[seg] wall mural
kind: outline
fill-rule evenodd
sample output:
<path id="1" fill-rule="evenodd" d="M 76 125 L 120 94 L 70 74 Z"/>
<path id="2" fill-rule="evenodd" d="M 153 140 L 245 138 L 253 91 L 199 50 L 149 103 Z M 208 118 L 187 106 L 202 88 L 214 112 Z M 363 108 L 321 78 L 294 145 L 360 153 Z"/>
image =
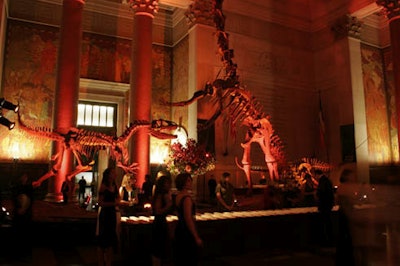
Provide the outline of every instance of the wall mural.
<path id="1" fill-rule="evenodd" d="M 386 76 L 386 85 L 389 117 L 390 138 L 391 144 L 392 157 L 392 161 L 397 163 L 400 161 L 399 154 L 398 131 L 397 120 L 396 103 L 393 71 L 393 65 L 392 54 L 390 49 L 386 49 L 384 52 L 384 64 Z"/>
<path id="2" fill-rule="evenodd" d="M 161 118 L 166 119 L 170 119 L 170 108 L 169 108 L 159 103 L 159 96 L 165 97 L 169 99 L 171 96 L 172 70 L 172 48 L 154 45 L 153 44 L 152 59 L 153 63 L 152 74 L 152 105 L 151 109 L 152 113 L 152 118 L 155 119 Z"/>
<path id="3" fill-rule="evenodd" d="M 186 37 L 173 47 L 174 51 L 173 50 L 174 55 L 173 60 L 173 82 L 172 80 L 173 88 L 173 94 L 170 98 L 164 97 L 162 98 L 167 99 L 177 100 L 183 98 L 188 98 L 189 84 L 189 71 L 188 67 L 189 63 L 189 42 L 188 37 Z M 173 120 L 178 121 L 181 119 L 183 126 L 187 128 L 188 114 L 187 108 L 181 108 L 172 108 L 172 114 Z M 198 118 L 200 115 L 200 110 L 198 110 Z M 200 109 L 199 105 L 197 109 Z M 156 99 L 159 101 L 159 98 Z"/>
<path id="4" fill-rule="evenodd" d="M 381 164 L 390 163 L 392 162 L 392 154 L 390 137 L 389 118 L 390 107 L 388 106 L 387 97 L 387 92 L 385 89 L 385 78 L 382 53 L 379 49 L 369 46 L 363 45 L 361 50 L 363 73 L 363 77 L 367 123 L 368 140 L 369 158 L 371 163 Z"/>
<path id="5" fill-rule="evenodd" d="M 172 60 L 172 48 L 154 45 L 153 44 L 152 59 L 153 63 L 152 76 L 152 98 L 151 113 L 152 119 L 157 119 L 174 120 L 171 116 L 171 109 L 159 103 L 159 96 L 165 97 L 169 99 L 171 96 L 172 72 L 172 68 L 171 64 Z M 150 138 L 150 147 L 151 163 L 155 163 L 162 164 L 164 159 L 168 156 L 169 148 L 169 143 L 161 139 L 154 138 Z"/>
<path id="6" fill-rule="evenodd" d="M 2 93 L 5 98 L 13 102 L 20 103 L 23 110 L 29 110 L 24 113 L 24 118 L 28 123 L 47 127 L 51 125 L 54 91 L 56 79 L 56 62 L 58 33 L 56 28 L 49 27 L 18 22 L 10 20 L 8 24 L 7 39 L 3 73 Z M 47 140 L 40 139 L 36 142 L 26 141 L 28 135 L 17 128 L 8 133 L 4 132 L 5 129 L 0 128 L 1 140 L 0 160 L 5 161 L 19 159 L 26 161 L 34 160 L 38 162 L 48 161 L 51 142 Z"/>
<path id="7" fill-rule="evenodd" d="M 111 37 L 93 34 L 84 34 L 82 41 L 81 68 L 81 77 L 84 78 L 106 81 L 111 81 L 123 83 L 129 83 L 131 66 L 131 40 L 118 39 Z"/>
<path id="8" fill-rule="evenodd" d="M 27 124 L 39 127 L 51 128 L 53 105 L 56 83 L 56 72 L 59 29 L 54 27 L 32 24 L 24 22 L 9 20 L 8 24 L 7 39 L 3 73 L 2 96 L 11 101 L 20 103 L 23 111 L 22 116 Z M 131 41 L 101 35 L 84 33 L 82 41 L 81 78 L 123 83 L 130 83 L 131 55 Z M 38 138 L 35 142 L 27 141 L 27 134 L 16 127 L 12 132 L 7 132 L 7 128 L 0 128 L 1 140 L 0 161 L 10 161 L 14 159 L 20 159 L 24 161 L 47 162 L 50 155 L 51 141 Z M 166 98 L 170 98 L 170 90 L 165 90 L 171 86 L 171 65 L 172 49 L 167 47 L 153 46 L 153 95 L 162 95 Z M 170 119 L 170 111 L 156 101 L 153 101 L 152 112 L 152 117 Z M 10 114 L 5 114 L 6 118 Z"/>

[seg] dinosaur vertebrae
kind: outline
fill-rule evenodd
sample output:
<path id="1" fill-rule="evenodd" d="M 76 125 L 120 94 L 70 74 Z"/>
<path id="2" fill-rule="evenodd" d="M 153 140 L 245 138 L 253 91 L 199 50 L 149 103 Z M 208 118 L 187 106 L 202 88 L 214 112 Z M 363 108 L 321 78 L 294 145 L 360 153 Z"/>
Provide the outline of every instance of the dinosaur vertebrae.
<path id="1" fill-rule="evenodd" d="M 47 128 L 34 128 L 26 125 L 22 120 L 20 113 L 18 117 L 19 123 L 19 127 L 26 132 L 30 136 L 39 137 L 58 142 L 63 144 L 63 148 L 57 154 L 53 155 L 54 165 L 53 169 L 43 176 L 47 178 L 52 176 L 58 171 L 63 159 L 63 151 L 67 149 L 71 150 L 75 157 L 78 165 L 73 173 L 74 176 L 80 172 L 90 170 L 93 163 L 94 154 L 101 149 L 110 149 L 110 155 L 116 162 L 118 167 L 122 168 L 125 172 L 134 173 L 138 167 L 137 163 L 129 164 L 129 156 L 127 146 L 129 140 L 135 132 L 142 128 L 146 128 L 151 135 L 162 139 L 171 139 L 177 137 L 173 135 L 162 131 L 167 130 L 172 130 L 177 128 L 177 124 L 171 121 L 161 119 L 152 121 L 137 120 L 131 123 L 120 137 L 113 136 L 102 133 L 71 127 L 66 133 L 62 133 L 56 130 L 52 130 Z"/>
<path id="2" fill-rule="evenodd" d="M 238 166 L 245 171 L 246 177 L 251 186 L 250 168 L 251 170 L 250 153 L 251 143 L 255 142 L 259 144 L 265 156 L 265 161 L 269 170 L 270 178 L 276 180 L 279 178 L 278 169 L 278 163 L 283 163 L 285 160 L 282 141 L 274 132 L 268 116 L 263 113 L 261 104 L 252 96 L 250 92 L 241 86 L 237 74 L 237 64 L 233 62 L 234 52 L 229 47 L 229 34 L 225 32 L 225 17 L 222 11 L 222 6 L 223 0 L 214 0 L 214 20 L 216 28 L 217 42 L 219 50 L 218 50 L 225 69 L 225 80 L 217 80 L 212 84 L 216 89 L 221 91 L 222 99 L 229 112 L 229 118 L 231 125 L 231 129 L 234 129 L 236 124 L 241 120 L 248 129 L 245 141 L 241 144 L 244 150 L 241 163 L 242 161 L 243 166 Z"/>
<path id="3" fill-rule="evenodd" d="M 234 50 L 229 48 L 229 34 L 225 32 L 225 17 L 222 11 L 223 0 L 215 0 L 214 3 L 213 15 L 216 28 L 217 43 L 218 47 L 218 52 L 220 56 L 224 66 L 225 70 L 225 79 L 230 81 L 232 83 L 237 84 L 239 83 L 237 73 L 237 64 L 233 62 L 234 54 Z"/>
<path id="4" fill-rule="evenodd" d="M 222 4 L 223 0 L 213 0 L 213 6 L 212 13 L 216 29 L 216 33 L 218 41 L 218 49 L 225 71 L 225 77 L 219 78 L 212 82 L 208 82 L 203 89 L 196 91 L 190 99 L 178 102 L 161 102 L 174 106 L 186 106 L 208 95 L 211 102 L 217 105 L 215 113 L 199 129 L 204 129 L 210 127 L 222 114 L 226 114 L 229 121 L 232 135 L 235 136 L 236 127 L 240 121 L 248 128 L 245 141 L 241 144 L 244 150 L 241 162 L 243 166 L 237 165 L 245 171 L 246 177 L 251 188 L 250 169 L 251 171 L 250 153 L 251 143 L 255 142 L 259 144 L 262 149 L 265 156 L 265 161 L 269 170 L 271 179 L 279 179 L 277 166 L 280 161 L 284 160 L 283 147 L 282 142 L 279 137 L 275 135 L 268 116 L 263 113 L 261 104 L 252 96 L 250 92 L 241 86 L 236 72 L 237 68 L 237 64 L 233 62 L 234 51 L 229 48 L 229 36 L 225 31 L 225 17 L 222 11 Z M 196 16 L 197 9 L 193 6 L 189 11 L 193 12 L 193 16 Z M 203 5 L 206 2 L 202 1 Z"/>
<path id="5" fill-rule="evenodd" d="M 19 128 L 30 134 L 28 136 L 44 138 L 50 140 L 64 142 L 67 147 L 74 143 L 77 143 L 82 146 L 90 146 L 107 147 L 118 144 L 120 145 L 126 143 L 130 138 L 139 128 L 151 126 L 152 123 L 147 121 L 142 120 L 138 120 L 131 123 L 120 137 L 117 137 L 98 132 L 72 127 L 65 133 L 62 133 L 56 130 L 44 127 L 32 127 L 25 124 L 22 120 L 20 113 L 18 116 Z"/>

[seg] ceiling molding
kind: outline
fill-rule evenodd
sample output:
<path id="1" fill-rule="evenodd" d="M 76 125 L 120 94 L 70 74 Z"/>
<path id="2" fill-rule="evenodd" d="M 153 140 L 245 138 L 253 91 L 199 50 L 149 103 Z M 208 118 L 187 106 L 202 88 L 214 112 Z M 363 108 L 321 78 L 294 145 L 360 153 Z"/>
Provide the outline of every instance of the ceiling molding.
<path id="1" fill-rule="evenodd" d="M 382 48 L 390 46 L 390 39 L 389 22 L 387 18 L 382 14 L 381 9 L 376 3 L 372 3 L 352 13 L 351 15 L 357 18 L 362 23 L 361 34 L 360 38 L 362 42 L 380 48 Z"/>
<path id="2" fill-rule="evenodd" d="M 79 84 L 80 88 L 94 88 L 98 91 L 101 91 L 109 93 L 111 90 L 120 94 L 124 94 L 128 92 L 130 88 L 129 84 L 113 82 L 104 81 L 89 79 L 84 78 L 80 78 L 80 80 Z"/>
<path id="3" fill-rule="evenodd" d="M 340 17 L 347 14 L 349 7 L 349 2 L 344 0 L 324 3 L 317 0 L 306 1 L 302 0 L 269 1 L 249 0 L 230 0 L 225 2 L 223 8 L 227 16 L 227 23 L 229 23 L 229 14 L 239 14 L 245 19 L 249 17 L 289 28 L 309 33 L 313 33 L 331 28 L 333 23 Z M 85 25 L 92 31 L 102 34 L 101 29 L 110 30 L 111 25 L 106 24 L 113 20 L 120 28 L 112 30 L 117 36 L 129 38 L 131 25 L 126 24 L 133 23 L 134 14 L 125 0 L 86 0 L 84 5 Z M 56 26 L 60 25 L 63 0 L 11 0 L 8 5 L 9 18 Z M 153 22 L 157 28 L 166 28 L 172 32 L 178 27 L 179 35 L 174 40 L 180 39 L 184 34 L 186 19 L 185 12 L 192 0 L 160 0 L 159 12 L 155 14 Z M 378 30 L 387 28 L 387 22 L 377 15 L 379 8 L 375 3 L 368 5 L 369 0 L 357 4 L 359 9 L 353 15 L 361 18 L 366 27 L 376 28 Z"/>
<path id="4" fill-rule="evenodd" d="M 160 5 L 163 5 L 170 6 L 183 9 L 187 9 L 190 4 L 193 1 L 189 0 L 160 0 Z"/>
<path id="5" fill-rule="evenodd" d="M 278 12 L 271 3 L 271 1 L 251 1 L 235 0 L 231 0 L 224 3 L 223 9 L 224 13 L 236 13 L 245 16 L 245 17 L 250 16 L 254 18 L 294 28 L 303 31 L 308 31 L 312 27 L 310 19 L 304 19 L 304 17 L 298 17 L 288 16 L 284 14 Z"/>

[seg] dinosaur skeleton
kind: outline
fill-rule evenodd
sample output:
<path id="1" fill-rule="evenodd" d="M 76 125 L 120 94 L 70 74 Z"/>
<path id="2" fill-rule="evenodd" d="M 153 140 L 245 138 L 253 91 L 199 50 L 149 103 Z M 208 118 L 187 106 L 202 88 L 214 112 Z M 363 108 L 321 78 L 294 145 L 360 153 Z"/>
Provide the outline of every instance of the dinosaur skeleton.
<path id="1" fill-rule="evenodd" d="M 129 139 L 141 128 L 146 128 L 151 136 L 161 139 L 173 139 L 177 136 L 163 132 L 176 129 L 179 126 L 174 122 L 161 119 L 150 121 L 138 120 L 131 122 L 122 135 L 117 137 L 101 133 L 73 127 L 69 129 L 67 133 L 61 133 L 55 130 L 44 128 L 33 128 L 27 125 L 23 122 L 20 113 L 18 114 L 19 128 L 28 133 L 29 136 L 43 138 L 61 143 L 62 149 L 52 156 L 53 167 L 35 183 L 40 183 L 49 178 L 57 174 L 63 161 L 63 155 L 65 150 L 70 150 L 76 160 L 76 168 L 66 177 L 69 181 L 70 178 L 82 172 L 91 170 L 94 163 L 93 156 L 100 150 L 105 149 L 109 149 L 110 157 L 116 161 L 116 166 L 122 169 L 127 173 L 131 174 L 135 173 L 138 167 L 136 162 L 129 164 L 129 154 L 127 146 Z"/>
<path id="2" fill-rule="evenodd" d="M 225 32 L 225 17 L 222 11 L 222 4 L 223 0 L 213 0 L 213 8 L 212 12 L 216 30 L 218 49 L 219 54 L 225 70 L 225 77 L 217 79 L 211 83 L 209 82 L 205 85 L 204 89 L 196 91 L 193 96 L 189 100 L 177 102 L 167 102 L 162 100 L 163 103 L 173 106 L 186 106 L 204 97 L 208 96 L 210 101 L 217 105 L 216 111 L 199 130 L 210 127 L 226 111 L 230 121 L 232 131 L 239 122 L 243 125 L 248 127 L 244 142 L 240 144 L 244 150 L 240 166 L 236 157 L 236 165 L 244 171 L 250 188 L 252 188 L 251 175 L 251 162 L 250 158 L 251 144 L 255 142 L 259 144 L 265 156 L 265 160 L 269 173 L 270 179 L 276 181 L 279 179 L 278 166 L 278 162 L 284 162 L 284 156 L 282 142 L 278 136 L 274 134 L 273 128 L 269 120 L 269 116 L 265 115 L 262 111 L 262 107 L 258 101 L 253 97 L 250 92 L 240 85 L 237 73 L 237 64 L 232 61 L 234 55 L 233 50 L 229 48 L 229 34 Z M 188 7 L 189 18 L 194 17 L 198 14 L 200 9 L 198 5 L 203 5 L 196 0 Z"/>

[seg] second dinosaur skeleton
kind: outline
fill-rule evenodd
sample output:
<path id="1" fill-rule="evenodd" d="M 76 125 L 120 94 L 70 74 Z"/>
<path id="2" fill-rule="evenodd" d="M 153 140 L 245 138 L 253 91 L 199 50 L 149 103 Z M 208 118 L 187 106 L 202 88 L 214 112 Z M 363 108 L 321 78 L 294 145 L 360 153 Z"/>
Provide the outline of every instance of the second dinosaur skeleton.
<path id="1" fill-rule="evenodd" d="M 76 163 L 75 169 L 66 177 L 68 180 L 79 173 L 91 170 L 94 163 L 94 155 L 100 150 L 105 149 L 109 150 L 110 157 L 116 161 L 116 165 L 127 173 L 134 173 L 139 166 L 136 162 L 129 163 L 128 141 L 139 129 L 146 128 L 149 134 L 159 139 L 174 139 L 176 136 L 167 132 L 175 129 L 179 126 L 174 122 L 161 119 L 151 121 L 137 120 L 131 122 L 121 136 L 117 137 L 98 132 L 72 127 L 66 133 L 62 133 L 56 130 L 41 128 L 34 128 L 25 124 L 22 119 L 20 113 L 18 114 L 19 128 L 28 133 L 28 136 L 43 138 L 61 143 L 62 149 L 55 154 L 51 158 L 53 165 L 50 170 L 36 181 L 36 185 L 53 176 L 59 171 L 64 158 L 63 157 L 65 150 L 70 150 L 74 156 Z"/>
<path id="2" fill-rule="evenodd" d="M 212 12 L 215 25 L 218 43 L 218 51 L 225 70 L 225 74 L 223 78 L 219 78 L 212 82 L 208 82 L 203 89 L 195 92 L 192 98 L 184 101 L 174 102 L 161 101 L 171 106 L 186 106 L 204 97 L 209 97 L 209 100 L 218 106 L 212 117 L 207 120 L 203 128 L 211 126 L 224 112 L 228 114 L 230 121 L 231 128 L 234 128 L 239 122 L 248 128 L 244 142 L 240 143 L 244 150 L 241 161 L 242 165 L 236 160 L 238 167 L 244 171 L 250 189 L 252 188 L 251 173 L 251 163 L 250 159 L 251 143 L 258 143 L 264 154 L 264 159 L 269 172 L 270 179 L 275 181 L 279 180 L 278 166 L 278 162 L 285 160 L 283 150 L 283 145 L 281 139 L 274 132 L 268 116 L 262 112 L 262 107 L 258 101 L 253 97 L 250 92 L 240 85 L 237 73 L 237 65 L 232 60 L 234 55 L 233 50 L 229 48 L 229 34 L 225 32 L 225 17 L 222 11 L 222 6 L 223 0 L 212 0 L 213 6 Z M 189 15 L 198 13 L 199 8 L 195 5 L 202 5 L 202 2 L 194 1 L 189 8 Z"/>

